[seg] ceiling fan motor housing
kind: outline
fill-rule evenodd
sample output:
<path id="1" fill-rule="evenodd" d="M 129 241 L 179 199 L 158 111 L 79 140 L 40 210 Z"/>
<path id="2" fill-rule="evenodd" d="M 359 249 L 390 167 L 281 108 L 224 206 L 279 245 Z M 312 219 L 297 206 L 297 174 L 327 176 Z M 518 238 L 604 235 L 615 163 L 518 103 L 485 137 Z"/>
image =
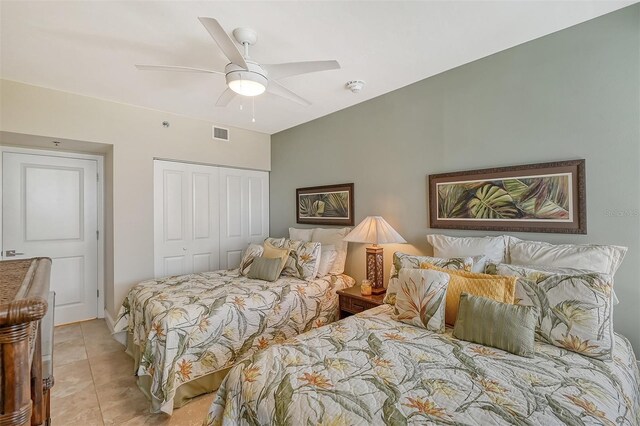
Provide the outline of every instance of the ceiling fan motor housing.
<path id="1" fill-rule="evenodd" d="M 268 84 L 267 74 L 265 70 L 256 63 L 251 61 L 246 61 L 249 69 L 245 69 L 238 65 L 231 63 L 225 67 L 226 79 L 228 87 L 238 94 L 246 96 L 256 96 L 261 94 L 265 91 Z"/>

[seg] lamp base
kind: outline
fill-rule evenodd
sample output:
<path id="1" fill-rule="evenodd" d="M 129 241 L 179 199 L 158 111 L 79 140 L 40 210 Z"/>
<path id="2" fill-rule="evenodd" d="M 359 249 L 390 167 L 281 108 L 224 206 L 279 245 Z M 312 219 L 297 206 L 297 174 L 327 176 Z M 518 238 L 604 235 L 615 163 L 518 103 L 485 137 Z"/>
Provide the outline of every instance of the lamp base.
<path id="1" fill-rule="evenodd" d="M 384 294 L 386 292 L 386 288 L 382 287 L 380 288 L 372 288 L 372 293 L 373 295 L 377 295 Z"/>
<path id="2" fill-rule="evenodd" d="M 376 246 L 366 247 L 366 273 L 367 278 L 372 284 L 372 294 L 380 294 L 386 291 L 383 284 L 383 251 L 382 247 Z"/>

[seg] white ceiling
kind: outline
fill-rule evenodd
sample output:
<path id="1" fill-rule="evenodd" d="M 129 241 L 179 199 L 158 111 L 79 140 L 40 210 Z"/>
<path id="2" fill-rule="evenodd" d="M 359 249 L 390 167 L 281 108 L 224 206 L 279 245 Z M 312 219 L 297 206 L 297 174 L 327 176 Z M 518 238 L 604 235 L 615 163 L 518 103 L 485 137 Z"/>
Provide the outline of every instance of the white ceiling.
<path id="1" fill-rule="evenodd" d="M 593 18 L 631 4 L 636 1 L 487 1 L 289 2 L 263 2 L 111 1 L 23 1 L 0 2 L 0 74 L 2 78 L 174 113 L 272 134 L 391 91 L 454 67 Z M 246 100 L 242 111 L 238 98 L 226 108 L 217 108 L 214 103 L 225 87 L 224 77 L 215 75 L 139 71 L 134 68 L 135 63 L 179 65 L 223 70 L 227 61 L 198 20 L 199 16 L 215 17 L 230 33 L 235 27 L 245 26 L 259 31 L 258 44 L 251 49 L 251 57 L 261 63 L 335 59 L 341 63 L 342 69 L 282 79 L 285 86 L 311 101 L 314 105 L 306 107 L 266 94 L 255 98 L 256 123 L 251 123 L 251 100 Z M 345 89 L 345 82 L 354 79 L 367 81 L 364 90 L 356 95 Z"/>

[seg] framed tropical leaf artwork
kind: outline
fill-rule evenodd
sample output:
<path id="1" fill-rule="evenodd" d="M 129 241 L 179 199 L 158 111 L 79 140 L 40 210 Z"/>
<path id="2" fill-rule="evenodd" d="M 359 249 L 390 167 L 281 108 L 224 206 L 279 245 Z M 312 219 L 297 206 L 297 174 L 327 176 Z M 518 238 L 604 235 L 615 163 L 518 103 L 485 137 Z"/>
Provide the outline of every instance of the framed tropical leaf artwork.
<path id="1" fill-rule="evenodd" d="M 518 232 L 540 232 L 586 234 L 586 212 L 585 160 L 567 161 L 429 175 L 430 228 L 488 230 Z"/>
<path id="2" fill-rule="evenodd" d="M 331 185 L 301 188 L 296 189 L 296 213 L 297 223 L 305 224 L 328 225 L 345 225 L 349 226 L 354 225 L 354 203 L 353 195 L 354 183 L 346 183 L 348 184 Z"/>

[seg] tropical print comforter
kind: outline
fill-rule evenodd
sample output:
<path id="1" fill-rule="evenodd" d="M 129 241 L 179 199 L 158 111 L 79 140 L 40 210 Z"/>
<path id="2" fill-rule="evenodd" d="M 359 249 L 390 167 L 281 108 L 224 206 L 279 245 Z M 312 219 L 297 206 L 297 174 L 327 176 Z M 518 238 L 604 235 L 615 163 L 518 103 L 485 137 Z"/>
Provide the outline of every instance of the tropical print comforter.
<path id="1" fill-rule="evenodd" d="M 206 422 L 210 425 L 226 424 L 325 425 L 413 424 L 486 425 L 493 424 L 542 425 L 640 425 L 640 378 L 632 348 L 626 338 L 616 335 L 613 361 L 606 362 L 590 358 L 543 343 L 537 344 L 537 355 L 532 359 L 520 357 L 503 351 L 455 339 L 450 331 L 440 334 L 392 320 L 390 306 L 386 305 L 309 332 L 263 351 L 235 366 L 223 381 L 211 406 Z"/>
<path id="2" fill-rule="evenodd" d="M 219 271 L 171 277 L 143 282 L 132 288 L 123 303 L 116 320 L 115 332 L 128 331 L 142 354 L 137 374 L 151 376 L 151 411 L 172 414 L 175 390 L 182 384 L 211 373 L 230 367 L 236 362 L 274 343 L 284 342 L 288 338 L 337 320 L 339 300 L 335 291 L 352 286 L 356 281 L 346 275 L 328 276 L 310 282 L 291 277 L 282 277 L 273 283 L 240 276 L 237 270 Z"/>

